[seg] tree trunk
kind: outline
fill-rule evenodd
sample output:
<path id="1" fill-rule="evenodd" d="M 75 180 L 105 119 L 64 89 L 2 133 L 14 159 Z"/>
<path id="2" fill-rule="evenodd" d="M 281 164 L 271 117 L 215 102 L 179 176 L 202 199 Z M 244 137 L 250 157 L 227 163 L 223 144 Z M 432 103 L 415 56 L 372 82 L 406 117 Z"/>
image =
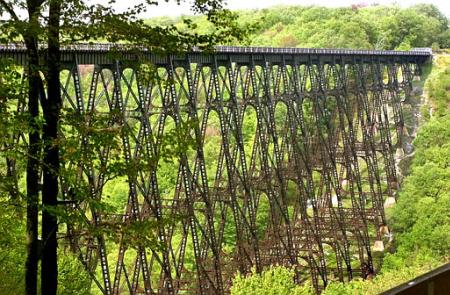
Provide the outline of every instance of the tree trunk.
<path id="1" fill-rule="evenodd" d="M 37 68 L 37 62 L 33 59 L 37 58 L 37 49 L 28 47 L 29 57 L 29 78 L 28 82 L 29 86 L 28 95 L 29 128 L 29 141 L 27 161 L 27 173 L 26 177 L 27 195 L 27 223 L 26 227 L 27 235 L 27 242 L 26 279 L 26 295 L 37 295 L 37 280 L 38 258 L 38 210 L 39 188 L 39 171 L 40 137 L 38 127 L 36 123 L 39 113 L 39 104 L 38 99 L 39 93 L 38 89 L 39 85 L 38 81 L 35 76 L 40 73 L 35 73 L 33 68 Z"/>
<path id="2" fill-rule="evenodd" d="M 61 5 L 60 0 L 51 0 L 49 6 L 48 39 L 48 58 L 47 87 L 48 99 L 43 105 L 44 121 L 43 134 L 44 150 L 43 181 L 42 200 L 43 204 L 42 221 L 43 251 L 41 269 L 41 284 L 42 294 L 51 295 L 56 295 L 58 271 L 57 264 L 57 239 L 56 235 L 58 226 L 57 221 L 56 209 L 58 192 L 59 158 L 58 133 L 58 127 L 61 105 L 60 80 L 59 81 L 60 63 L 59 26 Z"/>
<path id="3" fill-rule="evenodd" d="M 27 190 L 27 212 L 26 216 L 27 254 L 25 269 L 25 289 L 27 295 L 37 295 L 37 290 L 38 250 L 38 213 L 39 191 L 39 181 L 40 175 L 39 171 L 41 143 L 39 128 L 37 121 L 39 114 L 39 89 L 40 85 L 38 48 L 37 47 L 38 40 L 36 34 L 32 32 L 39 26 L 37 15 L 40 6 L 34 3 L 29 3 L 28 7 L 29 21 L 29 27 L 25 32 L 24 37 L 27 48 L 28 60 L 28 100 L 29 128 L 28 135 L 29 139 L 27 159 L 26 184 Z"/>

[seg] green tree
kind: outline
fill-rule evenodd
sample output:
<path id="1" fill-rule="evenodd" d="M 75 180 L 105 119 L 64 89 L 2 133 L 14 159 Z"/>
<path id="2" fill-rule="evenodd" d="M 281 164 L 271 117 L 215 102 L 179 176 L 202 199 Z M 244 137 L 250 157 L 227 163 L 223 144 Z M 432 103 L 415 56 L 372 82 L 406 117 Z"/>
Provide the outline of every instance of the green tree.
<path id="1" fill-rule="evenodd" d="M 315 47 L 377 49 L 409 49 L 415 47 L 431 47 L 433 43 L 437 44 L 442 48 L 448 47 L 450 41 L 447 17 L 434 5 L 430 4 L 421 4 L 408 8 L 402 8 L 398 6 L 364 6 L 337 8 L 331 8 L 312 6 L 280 6 L 259 10 L 242 11 L 238 12 L 244 25 L 253 24 L 258 28 L 248 39 L 251 45 L 281 47 L 285 46 L 306 47 Z M 204 17 L 190 17 L 193 23 L 204 32 L 211 32 L 212 28 L 205 26 Z M 183 19 L 177 18 L 170 20 L 165 18 L 152 20 L 153 23 L 182 25 Z"/>
<path id="2" fill-rule="evenodd" d="M 259 295 L 263 294 L 272 295 L 292 295 L 290 294 L 300 295 L 315 294 L 308 281 L 304 286 L 297 285 L 294 281 L 295 271 L 282 267 L 271 267 L 259 274 L 253 270 L 252 274 L 245 276 L 239 274 L 234 278 L 231 290 L 231 295 Z"/>
<path id="3" fill-rule="evenodd" d="M 89 4 L 89 1 L 35 0 L 26 1 L 16 0 L 12 1 L 0 1 L 0 17 L 7 16 L 8 20 L 0 24 L 2 42 L 23 41 L 27 47 L 28 65 L 28 94 L 27 98 L 29 119 L 28 135 L 29 139 L 27 166 L 27 225 L 28 251 L 26 269 L 26 294 L 37 294 L 38 242 L 38 215 L 40 172 L 42 170 L 42 234 L 43 238 L 41 287 L 44 294 L 57 294 L 57 245 L 56 234 L 58 230 L 57 202 L 59 190 L 60 158 L 59 127 L 61 123 L 61 92 L 59 79 L 60 71 L 60 44 L 66 42 L 88 41 L 101 39 L 110 42 L 126 42 L 130 48 L 137 46 L 152 47 L 155 52 L 181 52 L 198 45 L 201 49 L 211 49 L 211 45 L 219 40 L 226 42 L 237 38 L 241 40 L 247 30 L 241 30 L 233 13 L 223 9 L 221 0 L 198 0 L 193 2 L 192 9 L 197 13 L 206 15 L 207 20 L 213 24 L 213 31 L 207 34 L 200 34 L 187 30 L 182 30 L 174 26 L 152 26 L 145 23 L 136 16 L 153 5 L 158 5 L 157 1 L 144 1 L 129 8 L 125 13 L 118 13 L 113 8 Z M 40 42 L 47 42 L 47 57 L 44 66 L 40 59 L 38 46 Z M 41 115 L 40 109 L 42 109 L 43 124 L 39 125 L 38 120 Z M 19 11 L 24 8 L 28 13 L 24 18 Z M 193 28 L 189 21 L 185 21 L 187 28 Z M 44 75 L 43 79 L 40 70 Z"/>

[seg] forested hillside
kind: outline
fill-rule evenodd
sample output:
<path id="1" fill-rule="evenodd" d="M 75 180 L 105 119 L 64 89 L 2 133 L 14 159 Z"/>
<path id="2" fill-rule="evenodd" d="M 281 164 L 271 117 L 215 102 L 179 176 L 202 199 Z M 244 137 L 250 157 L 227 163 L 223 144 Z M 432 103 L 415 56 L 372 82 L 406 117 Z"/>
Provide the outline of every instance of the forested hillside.
<path id="1" fill-rule="evenodd" d="M 450 47 L 450 32 L 446 16 L 433 5 L 423 4 L 407 8 L 402 8 L 395 6 L 358 6 L 339 8 L 288 6 L 275 7 L 268 9 L 243 11 L 239 12 L 241 25 L 255 27 L 253 32 L 243 45 L 258 46 L 289 47 L 355 48 L 368 49 L 409 49 L 413 47 L 422 47 L 445 48 Z M 166 25 L 175 24 L 179 27 L 188 27 L 183 23 L 188 17 L 172 18 L 153 18 L 149 23 Z M 208 25 L 205 17 L 193 17 L 193 23 L 199 32 L 206 32 L 212 30 L 212 26 Z"/>

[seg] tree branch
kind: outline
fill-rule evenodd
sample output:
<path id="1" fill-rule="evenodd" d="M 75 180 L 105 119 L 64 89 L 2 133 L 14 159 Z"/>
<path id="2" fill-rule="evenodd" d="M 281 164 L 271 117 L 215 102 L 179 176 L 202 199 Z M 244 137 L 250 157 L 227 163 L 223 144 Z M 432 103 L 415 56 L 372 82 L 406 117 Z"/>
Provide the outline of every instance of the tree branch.
<path id="1" fill-rule="evenodd" d="M 46 109 L 47 105 L 47 101 L 44 84 L 41 76 L 39 74 L 38 82 L 37 82 L 39 86 L 39 98 L 41 105 L 43 109 Z"/>
<path id="2" fill-rule="evenodd" d="M 4 8 L 10 15 L 15 21 L 19 22 L 20 20 L 12 7 L 4 0 L 0 0 L 0 6 Z"/>

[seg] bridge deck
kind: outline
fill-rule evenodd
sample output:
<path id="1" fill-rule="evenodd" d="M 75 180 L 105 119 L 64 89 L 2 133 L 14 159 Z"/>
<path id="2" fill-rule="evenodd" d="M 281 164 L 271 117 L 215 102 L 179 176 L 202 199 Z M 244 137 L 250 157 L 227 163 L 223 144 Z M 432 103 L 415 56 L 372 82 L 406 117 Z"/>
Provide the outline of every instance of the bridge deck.
<path id="1" fill-rule="evenodd" d="M 370 63 L 375 61 L 382 63 L 403 63 L 407 62 L 420 64 L 429 59 L 432 54 L 431 50 L 421 49 L 406 51 L 380 50 L 323 49 L 307 48 L 284 48 L 260 47 L 216 46 L 214 53 L 203 52 L 196 48 L 184 55 L 163 55 L 153 54 L 149 49 L 141 48 L 132 50 L 124 45 L 118 45 L 107 43 L 99 43 L 97 44 L 85 44 L 67 45 L 62 47 L 62 60 L 68 62 L 76 60 L 78 64 L 109 64 L 116 59 L 125 60 L 135 60 L 139 57 L 146 59 L 156 64 L 167 64 L 173 61 L 177 63 L 226 64 L 230 62 L 245 63 L 260 65 L 268 63 L 292 64 L 345 63 L 359 62 Z M 26 63 L 26 47 L 22 44 L 0 44 L 0 58 L 11 58 L 22 64 Z M 114 50 L 118 55 L 111 55 Z"/>

